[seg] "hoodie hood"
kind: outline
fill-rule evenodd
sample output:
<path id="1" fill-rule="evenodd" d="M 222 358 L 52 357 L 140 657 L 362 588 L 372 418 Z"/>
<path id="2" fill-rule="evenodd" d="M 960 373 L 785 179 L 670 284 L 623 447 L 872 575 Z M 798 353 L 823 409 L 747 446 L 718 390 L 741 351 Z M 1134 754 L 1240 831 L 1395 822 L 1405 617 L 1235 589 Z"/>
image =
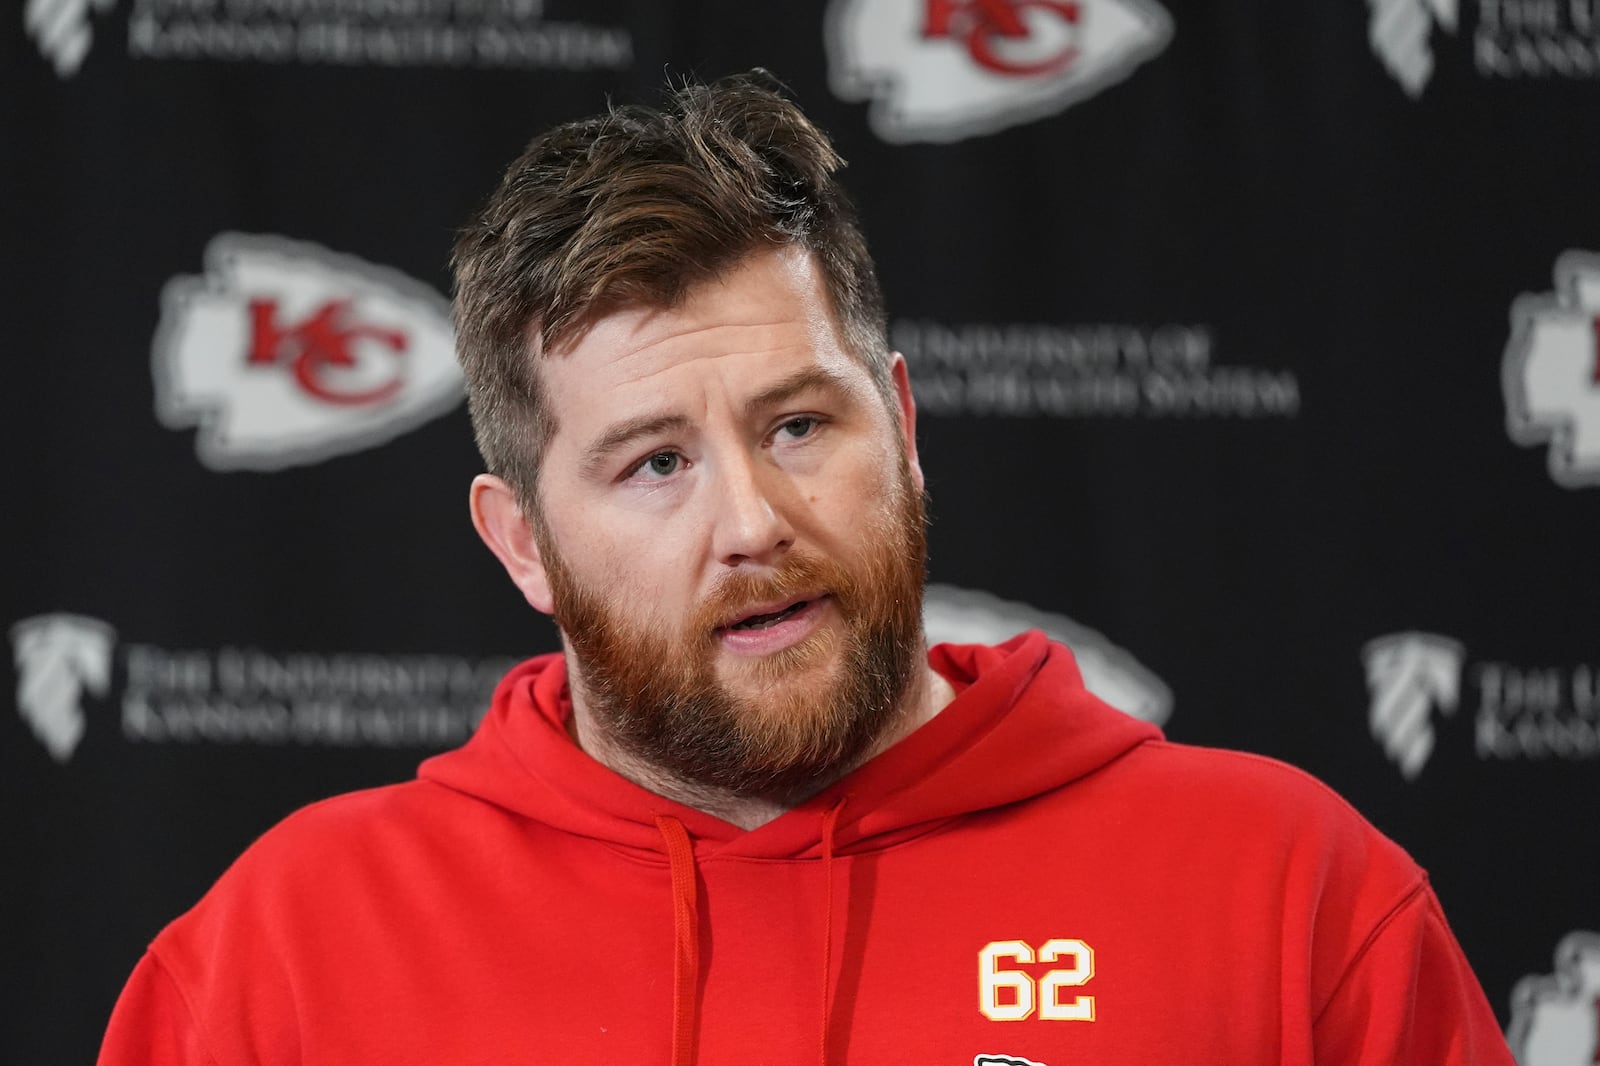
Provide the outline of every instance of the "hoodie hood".
<path id="1" fill-rule="evenodd" d="M 564 831 L 626 849 L 661 854 L 664 848 L 660 818 L 676 820 L 686 829 L 696 855 L 784 859 L 822 858 L 826 835 L 832 853 L 847 854 L 882 848 L 927 831 L 952 818 L 1020 801 L 1073 783 L 1161 733 L 1157 728 L 1113 709 L 1086 690 L 1070 651 L 1034 630 L 997 646 L 943 644 L 930 650 L 929 664 L 955 687 L 958 696 L 933 719 L 820 794 L 752 831 L 657 795 L 616 774 L 579 749 L 566 730 L 570 707 L 564 658 L 554 653 L 522 662 L 501 681 L 484 722 L 466 746 L 424 762 L 418 776 Z"/>

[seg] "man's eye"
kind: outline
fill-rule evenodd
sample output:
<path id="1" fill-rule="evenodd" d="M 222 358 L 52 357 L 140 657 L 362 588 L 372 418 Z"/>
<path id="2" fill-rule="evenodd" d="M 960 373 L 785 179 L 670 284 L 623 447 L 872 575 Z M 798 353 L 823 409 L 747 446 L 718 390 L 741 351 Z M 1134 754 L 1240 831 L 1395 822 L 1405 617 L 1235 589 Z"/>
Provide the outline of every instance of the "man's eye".
<path id="1" fill-rule="evenodd" d="M 676 472 L 682 464 L 682 458 L 678 453 L 670 451 L 661 451 L 650 456 L 641 463 L 636 469 L 636 473 L 660 477 L 668 476 Z"/>
<path id="2" fill-rule="evenodd" d="M 791 439 L 799 439 L 810 435 L 821 422 L 818 418 L 811 416 L 800 416 L 788 420 L 781 425 L 780 431 L 789 435 Z"/>

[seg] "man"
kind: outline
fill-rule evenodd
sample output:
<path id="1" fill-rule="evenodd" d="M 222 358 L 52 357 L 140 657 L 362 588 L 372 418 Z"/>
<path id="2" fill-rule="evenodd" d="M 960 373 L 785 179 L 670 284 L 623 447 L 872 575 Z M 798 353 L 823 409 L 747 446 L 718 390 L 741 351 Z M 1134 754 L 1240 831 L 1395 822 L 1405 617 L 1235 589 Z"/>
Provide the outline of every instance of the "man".
<path id="1" fill-rule="evenodd" d="M 1512 1060 L 1419 868 L 1321 785 L 1269 759 L 1180 747 L 1086 693 L 1068 652 L 1033 633 L 996 647 L 924 647 L 919 617 L 925 541 L 912 398 L 904 360 L 888 351 L 874 270 L 833 173 L 840 163 L 824 137 L 787 101 L 750 76 L 677 92 L 664 112 L 625 108 L 536 138 L 458 243 L 456 316 L 474 423 L 489 470 L 471 486 L 472 521 L 532 606 L 558 621 L 566 653 L 530 660 L 506 677 L 478 734 L 464 749 L 425 762 L 416 782 L 330 800 L 297 813 L 253 846 L 194 910 L 159 935 L 117 1006 L 102 1063 L 952 1063 L 1501 1064 Z"/>

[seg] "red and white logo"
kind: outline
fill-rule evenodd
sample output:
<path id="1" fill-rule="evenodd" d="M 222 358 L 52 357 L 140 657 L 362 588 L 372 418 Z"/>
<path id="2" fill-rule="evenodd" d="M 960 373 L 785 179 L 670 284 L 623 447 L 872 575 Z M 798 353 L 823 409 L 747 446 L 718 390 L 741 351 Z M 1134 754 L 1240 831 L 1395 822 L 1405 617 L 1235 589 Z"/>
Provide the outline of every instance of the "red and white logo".
<path id="1" fill-rule="evenodd" d="M 1553 480 L 1569 489 L 1600 484 L 1600 254 L 1569 250 L 1556 259 L 1553 293 L 1519 295 L 1511 308 L 1511 336 L 1503 356 L 1502 373 L 1509 436 L 1520 445 L 1549 444 L 1548 463 Z"/>
<path id="2" fill-rule="evenodd" d="M 110 625 L 95 619 L 71 614 L 58 613 L 32 617 L 15 623 L 10 630 L 18 680 L 16 697 L 19 713 L 57 762 L 68 762 L 87 729 L 81 702 L 85 690 L 97 696 L 105 695 L 111 682 L 111 663 L 115 632 Z"/>
<path id="3" fill-rule="evenodd" d="M 205 276 L 176 278 L 166 285 L 153 351 L 156 409 L 161 422 L 174 430 L 198 425 L 197 452 L 204 465 L 216 470 L 276 470 L 378 446 L 453 408 L 463 396 L 446 299 L 432 289 L 392 269 L 282 237 L 221 234 L 208 244 Z"/>
<path id="4" fill-rule="evenodd" d="M 948 142 L 993 132 L 1048 116 L 1127 77 L 1137 66 L 1162 51 L 1172 37 L 1172 17 L 1152 0 L 832 0 L 827 14 L 826 39 L 832 88 L 844 100 L 871 100 L 869 122 L 882 139 L 896 143 L 919 141 Z"/>
<path id="5" fill-rule="evenodd" d="M 1169 687 L 1130 653 L 1095 630 L 1061 614 L 1043 611 L 1025 603 L 1004 600 L 987 592 L 939 584 L 929 584 L 924 593 L 924 628 L 928 643 L 999 643 L 1027 630 L 1038 629 L 1072 651 L 1085 685 L 1093 694 L 1124 713 L 1159 726 L 1164 724 L 1172 714 L 1173 696 Z"/>
<path id="6" fill-rule="evenodd" d="M 1519 1066 L 1591 1066 L 1600 1061 L 1600 933 L 1576 931 L 1563 938 L 1555 952 L 1553 974 L 1524 977 L 1515 987 L 1512 998 L 1513 1017 L 1506 1036 Z"/>

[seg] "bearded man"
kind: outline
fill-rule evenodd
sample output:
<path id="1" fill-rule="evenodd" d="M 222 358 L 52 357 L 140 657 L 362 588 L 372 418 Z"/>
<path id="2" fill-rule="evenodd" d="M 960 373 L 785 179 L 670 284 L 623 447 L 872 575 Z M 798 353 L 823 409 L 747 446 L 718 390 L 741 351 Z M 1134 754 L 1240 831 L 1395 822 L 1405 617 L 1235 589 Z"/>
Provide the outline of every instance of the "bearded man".
<path id="1" fill-rule="evenodd" d="M 328 801 L 296 814 L 256 843 L 194 910 L 161 933 L 131 979 L 108 1032 L 102 1063 L 919 1063 L 1510 1064 L 1496 1024 L 1419 868 L 1322 785 L 1269 759 L 1176 746 L 1086 692 L 1068 651 L 1033 632 L 999 647 L 924 645 L 920 619 L 925 542 L 913 399 L 904 360 L 887 349 L 880 290 L 824 135 L 758 76 L 681 89 L 662 110 L 625 108 L 548 132 L 531 143 L 456 246 L 456 320 L 475 430 L 489 470 L 471 488 L 472 521 L 531 606 L 556 618 L 565 650 L 513 669 L 473 741 L 423 765 L 417 781 Z"/>

